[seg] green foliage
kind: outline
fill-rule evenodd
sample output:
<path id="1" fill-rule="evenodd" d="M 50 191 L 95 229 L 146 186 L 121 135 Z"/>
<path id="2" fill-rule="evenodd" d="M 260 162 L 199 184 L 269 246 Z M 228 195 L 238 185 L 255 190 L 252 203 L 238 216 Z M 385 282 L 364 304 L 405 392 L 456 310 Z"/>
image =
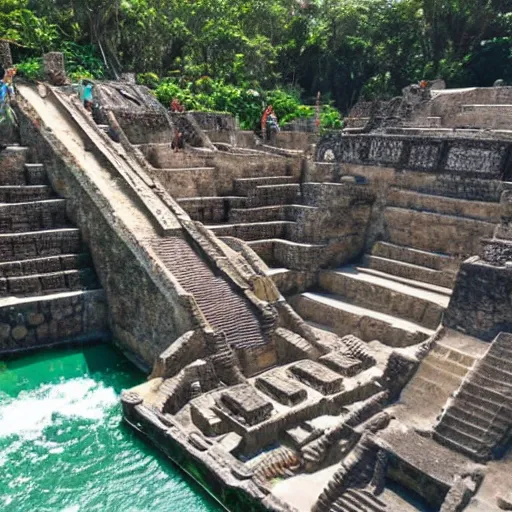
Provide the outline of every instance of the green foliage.
<path id="1" fill-rule="evenodd" d="M 145 85 L 151 89 L 155 89 L 159 86 L 160 80 L 159 76 L 155 73 L 147 72 L 149 73 L 141 73 L 137 75 L 137 83 L 141 85 Z"/>
<path id="2" fill-rule="evenodd" d="M 312 110 L 301 106 L 299 89 L 306 98 L 314 98 L 318 92 L 345 113 L 361 96 L 370 99 L 398 95 L 404 86 L 422 79 L 444 78 L 449 86 L 488 86 L 498 77 L 512 83 L 512 25 L 511 0 L 277 0 L 1 0 L 0 5 L 0 35 L 21 45 L 12 47 L 17 62 L 37 57 L 44 51 L 62 49 L 66 55 L 68 71 L 72 76 L 113 77 L 124 70 L 139 73 L 139 82 L 148 85 L 165 104 L 176 95 L 188 108 L 217 109 L 239 113 L 242 126 L 257 125 L 263 104 L 273 103 L 280 120 L 312 116 Z M 335 114 L 323 114 L 331 127 L 342 122 L 334 120 Z M 258 90 L 260 97 L 247 94 L 248 90 Z"/>
<path id="3" fill-rule="evenodd" d="M 333 107 L 329 105 L 323 105 L 320 115 L 320 129 L 341 129 L 343 126 L 343 121 L 339 111 Z"/>
<path id="4" fill-rule="evenodd" d="M 57 26 L 49 21 L 46 17 L 38 17 L 30 10 L 26 8 L 27 2 L 23 0 L 5 0 L 0 5 L 0 34 L 7 39 L 21 43 L 26 47 L 42 52 L 51 50 L 58 39 L 58 33 Z"/>
<path id="5" fill-rule="evenodd" d="M 78 79 L 85 78 L 102 78 L 104 75 L 104 66 L 101 60 L 97 55 L 95 47 L 91 45 L 81 45 L 68 41 L 62 44 L 60 49 L 64 54 L 66 62 L 66 69 L 70 77 Z"/>
<path id="6" fill-rule="evenodd" d="M 17 72 L 18 76 L 22 77 L 28 80 L 33 82 L 38 80 L 42 80 L 42 74 L 43 66 L 41 58 L 30 58 L 18 64 L 17 65 Z"/>
<path id="7" fill-rule="evenodd" d="M 188 110 L 227 112 L 238 116 L 241 129 L 254 129 L 258 127 L 264 108 L 268 105 L 272 105 L 281 124 L 286 123 L 294 119 L 313 117 L 315 113 L 314 107 L 301 105 L 299 92 L 295 89 L 287 91 L 280 89 L 267 91 L 251 88 L 245 86 L 239 87 L 209 78 L 205 76 L 191 82 L 181 82 L 171 79 L 167 79 L 161 82 L 156 88 L 155 93 L 160 102 L 168 107 L 175 97 Z M 340 113 L 331 106 L 324 106 L 321 116 L 322 126 L 333 128 L 340 126 Z"/>

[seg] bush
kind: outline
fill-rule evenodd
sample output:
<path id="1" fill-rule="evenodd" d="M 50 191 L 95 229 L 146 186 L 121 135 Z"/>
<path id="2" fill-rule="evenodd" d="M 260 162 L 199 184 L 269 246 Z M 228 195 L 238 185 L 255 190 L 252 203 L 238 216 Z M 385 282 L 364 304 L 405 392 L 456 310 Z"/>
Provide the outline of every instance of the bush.
<path id="1" fill-rule="evenodd" d="M 142 73 L 137 75 L 137 79 L 136 79 L 138 84 L 146 86 L 151 89 L 155 89 L 159 86 L 160 80 L 159 76 L 157 74 L 153 73 Z"/>
<path id="2" fill-rule="evenodd" d="M 72 82 L 79 82 L 84 79 L 91 79 L 91 80 L 96 78 L 92 73 L 81 66 L 79 66 L 74 70 L 76 71 L 69 72 L 68 75 Z"/>
<path id="3" fill-rule="evenodd" d="M 18 76 L 22 77 L 30 81 L 35 81 L 43 79 L 43 66 L 41 58 L 30 58 L 23 61 L 16 66 Z"/>
<path id="4" fill-rule="evenodd" d="M 330 105 L 324 105 L 321 110 L 320 117 L 320 129 L 341 129 L 343 126 L 343 120 L 341 115 L 339 111 L 335 108 Z"/>
<path id="5" fill-rule="evenodd" d="M 294 89 L 288 90 L 277 89 L 268 91 L 264 91 L 252 88 L 248 85 L 243 85 L 239 87 L 204 76 L 194 81 L 189 81 L 167 78 L 155 87 L 155 95 L 164 106 L 168 107 L 173 99 L 177 98 L 187 110 L 225 112 L 230 113 L 238 117 L 241 129 L 252 130 L 258 127 L 265 105 L 272 105 L 280 123 L 284 124 L 296 118 L 312 118 L 315 114 L 315 108 L 301 104 L 299 91 Z M 339 112 L 331 106 L 327 105 L 322 108 L 321 117 L 321 127 L 332 129 L 341 128 L 341 118 Z M 147 73 L 143 76 L 139 75 L 139 84 L 150 79 Z"/>

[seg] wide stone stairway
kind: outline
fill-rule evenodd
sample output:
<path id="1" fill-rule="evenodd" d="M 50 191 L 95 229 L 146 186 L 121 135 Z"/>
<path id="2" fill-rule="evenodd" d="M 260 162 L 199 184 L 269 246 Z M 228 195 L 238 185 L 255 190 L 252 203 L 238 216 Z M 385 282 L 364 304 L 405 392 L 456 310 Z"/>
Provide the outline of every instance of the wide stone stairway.
<path id="1" fill-rule="evenodd" d="M 492 236 L 496 224 L 499 220 L 499 208 L 500 182 L 492 180 L 465 179 L 461 177 L 452 179 L 417 173 L 398 174 L 385 194 L 385 207 L 379 214 L 382 225 L 380 238 L 357 264 L 349 265 L 333 270 L 321 271 L 317 290 L 299 295 L 292 299 L 297 312 L 309 321 L 324 326 L 340 335 L 351 333 L 366 341 L 377 339 L 392 346 L 402 347 L 418 343 L 430 336 L 441 322 L 444 311 L 448 305 L 459 266 L 464 259 L 480 253 L 480 240 Z"/>
<path id="2" fill-rule="evenodd" d="M 100 288 L 89 256 L 82 244 L 79 230 L 71 225 L 67 219 L 65 200 L 57 197 L 48 183 L 43 164 L 28 163 L 29 148 L 8 145 L 0 154 L 0 163 L 2 170 L 0 174 L 0 314 L 2 345 L 6 350 L 16 350 L 68 339 L 101 337 L 105 335 L 105 308 L 103 292 Z"/>

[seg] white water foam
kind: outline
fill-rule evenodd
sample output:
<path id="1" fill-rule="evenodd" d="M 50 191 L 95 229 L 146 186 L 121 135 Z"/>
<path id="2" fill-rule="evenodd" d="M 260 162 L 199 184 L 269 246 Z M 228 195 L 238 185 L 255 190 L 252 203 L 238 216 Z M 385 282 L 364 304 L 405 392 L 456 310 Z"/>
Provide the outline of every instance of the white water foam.
<path id="1" fill-rule="evenodd" d="M 117 398 L 113 388 L 107 388 L 90 378 L 84 377 L 49 385 L 41 385 L 38 389 L 27 392 L 21 392 L 17 398 L 0 399 L 0 437 L 16 435 L 24 439 L 34 440 L 42 436 L 44 429 L 53 423 L 56 416 L 84 418 L 98 422 L 104 418 L 107 410 L 116 405 Z"/>

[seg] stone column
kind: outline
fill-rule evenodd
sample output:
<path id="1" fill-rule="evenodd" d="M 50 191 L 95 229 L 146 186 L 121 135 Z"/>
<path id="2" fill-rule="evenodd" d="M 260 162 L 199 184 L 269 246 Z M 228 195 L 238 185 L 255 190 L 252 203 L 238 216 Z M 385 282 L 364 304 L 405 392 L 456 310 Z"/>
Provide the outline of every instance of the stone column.
<path id="1" fill-rule="evenodd" d="M 50 52 L 43 55 L 44 69 L 44 73 L 49 82 L 53 85 L 64 85 L 66 81 L 66 73 L 63 53 L 59 52 Z"/>
<path id="2" fill-rule="evenodd" d="M 123 81 L 132 85 L 136 85 L 136 74 L 132 72 L 128 72 L 126 73 L 122 73 L 121 77 L 121 81 Z"/>
<path id="3" fill-rule="evenodd" d="M 4 40 L 0 40 L 0 64 L 5 70 L 13 66 L 13 62 L 9 42 Z"/>

